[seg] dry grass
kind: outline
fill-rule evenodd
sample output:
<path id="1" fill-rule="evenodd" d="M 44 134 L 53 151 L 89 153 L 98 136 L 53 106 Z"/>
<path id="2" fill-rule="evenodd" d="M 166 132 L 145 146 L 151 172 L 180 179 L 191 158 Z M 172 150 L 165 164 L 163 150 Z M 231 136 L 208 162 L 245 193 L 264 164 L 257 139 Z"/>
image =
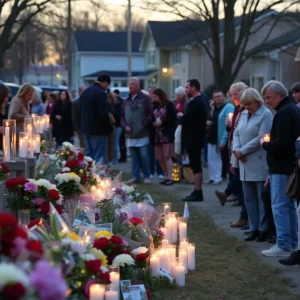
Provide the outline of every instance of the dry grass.
<path id="1" fill-rule="evenodd" d="M 188 229 L 188 234 L 190 241 L 196 243 L 196 271 L 189 272 L 186 278 L 186 287 L 169 290 L 165 290 L 157 299 L 179 299 L 202 300 L 294 300 L 300 299 L 300 295 L 294 295 L 289 288 L 292 285 L 290 280 L 283 278 L 278 275 L 278 270 L 265 264 L 259 260 L 257 256 L 235 238 L 223 231 L 207 216 L 197 211 L 193 211 L 193 217 L 189 218 Z M 183 203 L 176 195 L 166 192 L 155 185 L 138 185 L 139 191 L 149 192 L 157 204 L 164 202 L 172 202 L 172 211 L 177 211 L 182 214 L 183 212 Z"/>

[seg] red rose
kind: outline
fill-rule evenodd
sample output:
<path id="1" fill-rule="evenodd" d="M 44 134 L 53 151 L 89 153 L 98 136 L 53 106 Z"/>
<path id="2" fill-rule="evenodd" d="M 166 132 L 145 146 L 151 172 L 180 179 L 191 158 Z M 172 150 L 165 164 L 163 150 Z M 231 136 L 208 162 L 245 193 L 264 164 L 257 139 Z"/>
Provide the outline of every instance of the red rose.
<path id="1" fill-rule="evenodd" d="M 60 215 L 63 213 L 62 206 L 60 205 L 56 205 L 55 208 Z"/>
<path id="2" fill-rule="evenodd" d="M 23 186 L 29 181 L 23 178 L 9 178 L 11 179 L 7 179 L 5 183 L 6 188 L 11 189 L 17 189 L 19 185 L 22 186 Z"/>
<path id="3" fill-rule="evenodd" d="M 0 235 L 1 239 L 0 240 L 7 241 L 12 241 L 15 237 L 17 231 L 18 223 L 16 218 L 12 214 L 2 213 L 0 215 Z"/>
<path id="4" fill-rule="evenodd" d="M 66 162 L 65 167 L 67 167 L 71 169 L 74 168 L 78 168 L 80 167 L 80 163 L 79 160 L 75 159 L 71 160 L 70 160 Z"/>
<path id="5" fill-rule="evenodd" d="M 108 239 L 103 237 L 104 238 L 100 238 L 94 241 L 93 247 L 99 250 L 103 250 L 104 249 L 108 246 L 109 242 Z"/>
<path id="6" fill-rule="evenodd" d="M 130 220 L 131 224 L 132 222 L 134 226 L 135 224 L 135 226 L 143 223 L 143 222 L 140 218 L 134 217 L 133 216 Z"/>
<path id="7" fill-rule="evenodd" d="M 131 254 L 130 250 L 123 250 L 121 254 L 126 254 L 131 255 Z"/>
<path id="8" fill-rule="evenodd" d="M 35 219 L 31 221 L 27 224 L 27 228 L 29 228 L 29 229 L 35 226 L 35 225 L 41 227 L 43 225 L 43 221 L 40 219 Z"/>
<path id="9" fill-rule="evenodd" d="M 20 226 L 18 226 L 16 234 L 16 237 L 18 237 L 22 238 L 27 239 L 28 235 L 26 231 Z"/>
<path id="10" fill-rule="evenodd" d="M 138 261 L 142 261 L 146 260 L 149 256 L 149 254 L 147 253 L 143 253 L 145 254 L 140 254 L 136 255 L 135 260 Z"/>
<path id="11" fill-rule="evenodd" d="M 94 260 L 90 260 L 85 262 L 86 267 L 88 271 L 93 272 L 100 272 L 101 262 L 100 260 L 96 259 Z"/>
<path id="12" fill-rule="evenodd" d="M 31 240 L 29 241 L 28 241 L 26 246 L 29 251 L 34 252 L 38 254 L 41 254 L 42 255 L 44 251 L 43 250 L 43 246 L 41 242 L 37 240 Z"/>
<path id="13" fill-rule="evenodd" d="M 9 170 L 6 164 L 2 163 L 0 163 L 0 167 L 2 167 L 3 173 L 8 173 L 9 171 Z"/>
<path id="14" fill-rule="evenodd" d="M 113 235 L 110 239 L 110 241 L 111 243 L 120 245 L 123 244 L 123 240 L 117 236 Z"/>
<path id="15" fill-rule="evenodd" d="M 40 204 L 39 208 L 41 213 L 48 214 L 50 209 L 50 202 L 48 201 L 44 201 L 44 202 Z"/>
<path id="16" fill-rule="evenodd" d="M 111 283 L 110 278 L 109 272 L 104 272 L 106 273 L 101 273 L 100 275 L 100 279 L 104 280 L 106 283 L 106 284 L 110 284 Z"/>
<path id="17" fill-rule="evenodd" d="M 49 189 L 51 190 L 48 190 L 48 198 L 52 198 L 51 199 L 56 201 L 60 199 L 60 196 L 58 191 L 53 189 Z"/>
<path id="18" fill-rule="evenodd" d="M 74 152 L 70 150 L 69 151 L 69 155 L 72 156 L 74 155 Z"/>
<path id="19" fill-rule="evenodd" d="M 78 154 L 78 159 L 80 160 L 84 160 L 84 154 L 80 152 Z"/>
<path id="20" fill-rule="evenodd" d="M 20 299 L 25 296 L 26 290 L 22 284 L 20 283 L 13 283 L 11 284 L 6 284 L 3 288 L 1 293 L 5 300 L 6 299 L 11 299 L 16 300 Z"/>

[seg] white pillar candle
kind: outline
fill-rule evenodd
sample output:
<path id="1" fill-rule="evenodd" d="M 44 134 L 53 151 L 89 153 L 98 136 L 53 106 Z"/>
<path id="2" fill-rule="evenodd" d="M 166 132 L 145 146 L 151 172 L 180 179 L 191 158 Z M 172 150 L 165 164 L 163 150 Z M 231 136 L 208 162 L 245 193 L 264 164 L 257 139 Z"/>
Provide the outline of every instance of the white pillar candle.
<path id="1" fill-rule="evenodd" d="M 157 277 L 161 274 L 159 274 L 160 264 L 160 260 L 159 258 L 156 254 L 151 257 L 150 258 L 151 273 L 153 277 Z"/>
<path id="2" fill-rule="evenodd" d="M 179 261 L 185 268 L 185 273 L 189 272 L 188 271 L 188 254 L 186 250 L 180 250 L 179 253 Z"/>
<path id="3" fill-rule="evenodd" d="M 180 241 L 180 250 L 186 250 L 187 251 L 188 244 L 189 244 L 187 240 L 185 239 L 182 240 L 184 241 Z"/>
<path id="4" fill-rule="evenodd" d="M 106 291 L 105 294 L 105 300 L 118 300 L 118 292 L 114 290 L 108 290 L 110 291 Z"/>
<path id="5" fill-rule="evenodd" d="M 97 284 L 94 284 L 90 285 L 90 291 L 89 289 L 90 295 L 89 299 L 92 300 L 104 300 L 105 286 L 103 285 Z"/>
<path id="6" fill-rule="evenodd" d="M 188 269 L 190 270 L 194 270 L 196 269 L 195 264 L 195 245 L 193 244 L 189 244 L 187 248 L 188 252 Z"/>
<path id="7" fill-rule="evenodd" d="M 5 128 L 5 150 L 6 148 L 5 159 L 8 161 L 10 161 L 11 157 L 10 146 L 10 130 L 8 122 L 6 122 L 5 125 L 6 125 Z"/>
<path id="8" fill-rule="evenodd" d="M 179 264 L 175 261 L 174 260 L 171 264 L 171 273 L 175 278 L 176 274 L 176 266 Z"/>
<path id="9" fill-rule="evenodd" d="M 180 241 L 184 241 L 182 240 L 187 239 L 187 224 L 183 222 L 181 222 L 179 226 L 179 233 Z"/>
<path id="10" fill-rule="evenodd" d="M 110 272 L 110 278 L 111 284 L 115 287 L 119 288 L 120 278 L 120 274 L 117 272 Z"/>
<path id="11" fill-rule="evenodd" d="M 174 217 L 173 220 L 173 237 L 172 241 L 173 243 L 177 243 L 178 231 L 178 221 L 176 217 Z"/>
<path id="12" fill-rule="evenodd" d="M 169 258 L 170 256 L 171 263 L 176 261 L 176 247 L 170 247 L 168 248 L 169 252 Z"/>
<path id="13" fill-rule="evenodd" d="M 185 267 L 182 265 L 180 264 L 175 267 L 175 278 L 176 282 L 179 287 L 184 287 L 185 285 Z"/>
<path id="14" fill-rule="evenodd" d="M 169 243 L 169 240 L 165 238 L 162 240 L 162 247 L 164 248 L 168 247 Z"/>

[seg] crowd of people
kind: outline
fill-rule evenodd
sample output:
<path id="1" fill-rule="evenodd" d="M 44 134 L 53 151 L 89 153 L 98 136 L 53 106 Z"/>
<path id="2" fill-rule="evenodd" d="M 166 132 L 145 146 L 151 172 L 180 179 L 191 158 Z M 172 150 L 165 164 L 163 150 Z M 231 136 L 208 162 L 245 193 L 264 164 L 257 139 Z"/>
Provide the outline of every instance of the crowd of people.
<path id="1" fill-rule="evenodd" d="M 132 178 L 129 183 L 143 182 L 149 184 L 156 171 L 162 185 L 169 186 L 173 185 L 172 172 L 174 161 L 181 163 L 183 155 L 188 157 L 188 163 L 194 174 L 194 190 L 183 201 L 195 202 L 203 200 L 202 184 L 203 180 L 202 163 L 202 153 L 204 149 L 204 164 L 207 160 L 208 172 L 207 184 L 218 185 L 228 176 L 229 180 L 225 191 L 216 190 L 216 195 L 222 206 L 233 200 L 241 207 L 240 218 L 230 226 L 247 230 L 245 241 L 267 242 L 276 243 L 269 249 L 262 251 L 262 255 L 281 257 L 280 263 L 287 265 L 300 264 L 300 240 L 298 226 L 300 215 L 299 200 L 289 197 L 286 192 L 290 175 L 298 168 L 297 159 L 300 159 L 300 82 L 292 86 L 292 99 L 288 94 L 288 89 L 279 81 L 270 81 L 262 89 L 261 93 L 242 82 L 232 83 L 227 96 L 220 90 L 213 91 L 211 102 L 201 93 L 200 82 L 196 79 L 187 80 L 185 87 L 179 87 L 175 89 L 176 99 L 172 102 L 163 89 L 152 86 L 146 91 L 141 90 L 139 78 L 132 77 L 128 79 L 129 94 L 126 99 L 122 99 L 118 90 L 110 91 L 111 77 L 107 74 L 101 74 L 90 88 L 81 87 L 77 98 L 73 99 L 67 91 L 61 91 L 57 97 L 54 93 L 47 94 L 47 101 L 43 104 L 33 86 L 24 84 L 9 105 L 8 118 L 16 119 L 18 130 L 23 130 L 23 121 L 31 113 L 51 115 L 53 134 L 59 147 L 63 141 L 71 141 L 75 133 L 86 155 L 105 165 L 110 163 L 125 162 L 127 158 L 126 148 L 130 151 L 132 167 Z M 5 118 L 5 105 L 10 90 L 1 83 L 0 88 L 0 119 Z M 179 137 L 180 153 L 175 152 L 175 136 Z"/>

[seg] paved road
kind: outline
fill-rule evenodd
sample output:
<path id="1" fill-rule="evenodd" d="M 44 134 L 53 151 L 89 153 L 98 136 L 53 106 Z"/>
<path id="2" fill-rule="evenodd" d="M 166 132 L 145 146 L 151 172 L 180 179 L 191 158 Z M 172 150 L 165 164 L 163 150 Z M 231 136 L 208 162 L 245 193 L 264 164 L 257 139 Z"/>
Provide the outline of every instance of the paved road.
<path id="1" fill-rule="evenodd" d="M 192 211 L 191 207 L 194 207 L 205 213 L 211 217 L 217 225 L 225 231 L 242 241 L 244 240 L 245 236 L 243 231 L 239 229 L 232 229 L 230 226 L 231 223 L 237 221 L 239 217 L 240 207 L 233 207 L 230 203 L 222 207 L 215 196 L 214 189 L 218 189 L 222 191 L 226 188 L 227 182 L 225 182 L 217 186 L 204 184 L 203 188 L 204 196 L 204 202 L 200 203 L 189 204 L 190 208 L 190 212 Z M 264 262 L 273 266 L 281 270 L 281 274 L 285 277 L 290 278 L 294 281 L 295 285 L 292 289 L 295 293 L 300 294 L 300 267 L 287 267 L 283 266 L 278 263 L 278 258 L 266 257 L 262 256 L 260 252 L 268 248 L 273 245 L 266 243 L 249 242 L 245 243 L 251 250 L 257 254 L 258 258 Z M 173 192 L 182 197 L 190 194 L 193 189 L 193 185 L 179 183 L 181 184 L 176 184 L 171 187 L 165 187 L 159 186 L 162 188 Z M 114 169 L 119 169 L 125 172 L 130 172 L 130 167 L 129 163 L 115 165 Z M 204 169 L 204 180 L 207 179 L 207 169 Z M 157 184 L 158 180 L 154 179 L 152 184 Z"/>

